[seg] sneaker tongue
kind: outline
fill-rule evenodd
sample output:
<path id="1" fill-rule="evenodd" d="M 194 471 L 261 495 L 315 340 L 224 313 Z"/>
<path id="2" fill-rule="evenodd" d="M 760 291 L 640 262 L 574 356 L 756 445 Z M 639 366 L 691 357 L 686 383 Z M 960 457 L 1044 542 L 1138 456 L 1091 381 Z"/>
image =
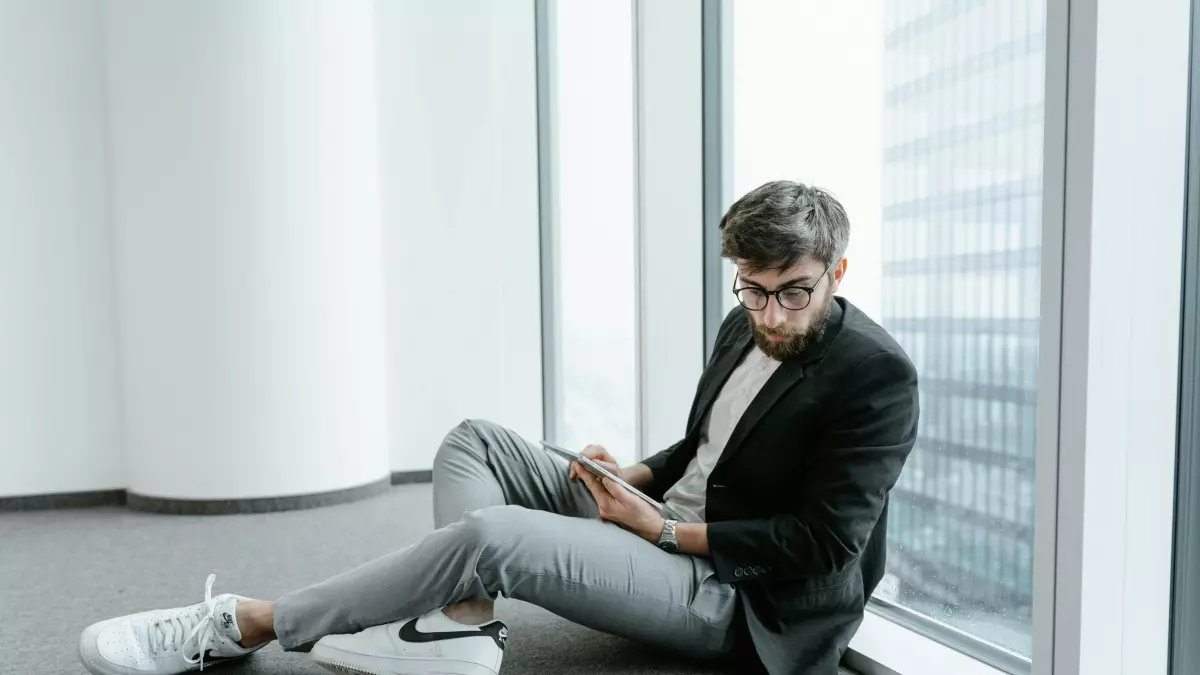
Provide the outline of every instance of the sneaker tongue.
<path id="1" fill-rule="evenodd" d="M 240 643 L 242 639 L 242 634 L 237 624 L 235 607 L 238 599 L 234 596 L 228 595 L 217 599 L 216 609 L 214 613 L 214 626 L 218 633 L 236 643 Z"/>

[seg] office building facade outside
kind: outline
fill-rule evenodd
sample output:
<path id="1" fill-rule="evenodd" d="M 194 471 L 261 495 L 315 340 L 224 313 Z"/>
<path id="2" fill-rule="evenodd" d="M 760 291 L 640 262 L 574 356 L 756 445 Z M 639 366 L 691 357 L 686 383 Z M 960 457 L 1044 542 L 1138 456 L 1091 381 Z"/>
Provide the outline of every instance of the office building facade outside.
<path id="1" fill-rule="evenodd" d="M 889 521 L 889 580 L 884 597 L 1012 650 L 1028 654 L 1032 604 L 1036 405 L 1041 261 L 1040 253 L 1045 47 L 1045 0 L 888 0 L 885 11 L 882 215 L 884 272 L 882 322 L 906 348 L 920 372 L 922 417 L 918 444 L 893 495 Z"/>

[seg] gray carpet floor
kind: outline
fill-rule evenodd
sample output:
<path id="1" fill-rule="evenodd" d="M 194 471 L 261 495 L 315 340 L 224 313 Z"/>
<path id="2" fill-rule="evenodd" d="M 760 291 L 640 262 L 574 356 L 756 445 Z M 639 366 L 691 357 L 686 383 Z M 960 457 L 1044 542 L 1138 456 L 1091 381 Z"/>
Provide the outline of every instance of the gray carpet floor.
<path id="1" fill-rule="evenodd" d="M 347 505 L 274 514 L 194 517 L 149 515 L 117 507 L 0 514 L 0 675 L 87 675 L 75 657 L 79 631 L 92 622 L 137 611 L 195 603 L 203 599 L 203 583 L 209 572 L 218 575 L 214 593 L 228 592 L 269 599 L 340 572 L 418 539 L 431 529 L 429 485 L 396 486 L 382 496 Z M 730 673 L 737 669 L 661 655 L 635 643 L 586 629 L 524 602 L 501 600 L 496 612 L 509 626 L 511 636 L 505 658 L 503 675 L 606 673 L 629 674 Z M 211 668 L 220 675 L 314 675 L 326 672 L 302 654 L 286 654 L 274 643 L 243 662 Z"/>

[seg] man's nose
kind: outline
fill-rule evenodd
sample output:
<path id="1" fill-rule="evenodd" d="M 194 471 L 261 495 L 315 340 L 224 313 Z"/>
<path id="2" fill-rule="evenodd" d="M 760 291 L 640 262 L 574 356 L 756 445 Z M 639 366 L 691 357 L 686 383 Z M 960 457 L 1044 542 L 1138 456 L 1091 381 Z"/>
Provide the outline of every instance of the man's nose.
<path id="1" fill-rule="evenodd" d="M 782 324 L 786 321 L 786 310 L 780 305 L 775 297 L 769 297 L 767 304 L 763 311 L 764 314 L 763 319 L 766 326 L 770 328 L 774 328 Z"/>

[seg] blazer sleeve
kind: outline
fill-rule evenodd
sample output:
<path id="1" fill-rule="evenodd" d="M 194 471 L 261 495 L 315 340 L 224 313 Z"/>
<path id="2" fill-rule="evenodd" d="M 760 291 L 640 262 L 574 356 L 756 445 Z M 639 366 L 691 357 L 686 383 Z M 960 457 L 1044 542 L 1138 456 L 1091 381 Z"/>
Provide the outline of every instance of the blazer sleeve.
<path id="1" fill-rule="evenodd" d="M 661 488 L 664 493 L 669 486 L 664 486 L 660 485 L 660 478 L 664 475 L 667 463 L 672 453 L 680 446 L 684 443 L 684 439 L 646 459 L 641 462 L 650 468 L 654 481 L 653 485 L 656 491 Z"/>
<path id="2" fill-rule="evenodd" d="M 740 568 L 762 568 L 762 572 L 748 577 L 759 581 L 782 580 L 831 574 L 844 570 L 862 555 L 884 504 L 888 492 L 895 484 L 916 439 L 918 412 L 917 376 L 914 367 L 902 353 L 878 352 L 864 359 L 847 378 L 853 384 L 848 396 L 842 400 L 826 430 L 811 449 L 814 459 L 797 489 L 800 501 L 794 511 L 765 518 L 708 523 L 709 553 L 721 582 L 741 582 Z"/>

